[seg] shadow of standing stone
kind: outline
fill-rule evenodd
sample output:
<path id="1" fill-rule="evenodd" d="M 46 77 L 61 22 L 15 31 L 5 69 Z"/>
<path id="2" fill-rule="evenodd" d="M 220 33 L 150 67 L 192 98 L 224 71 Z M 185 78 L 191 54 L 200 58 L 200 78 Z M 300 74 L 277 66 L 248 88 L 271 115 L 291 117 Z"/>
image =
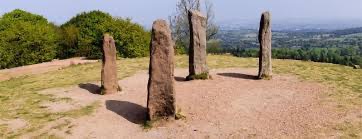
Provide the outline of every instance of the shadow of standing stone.
<path id="1" fill-rule="evenodd" d="M 89 83 L 83 84 L 84 83 L 80 84 L 77 86 L 88 91 L 93 94 L 100 94 L 101 93 L 101 89 L 98 85 Z"/>
<path id="2" fill-rule="evenodd" d="M 143 124 L 146 120 L 146 108 L 138 104 L 132 103 L 132 102 L 113 100 L 107 100 L 106 103 L 106 108 L 109 110 L 114 112 L 121 116 L 127 120 L 135 124 Z"/>
<path id="3" fill-rule="evenodd" d="M 237 78 L 252 80 L 257 80 L 258 78 L 257 76 L 245 74 L 239 73 L 218 73 L 217 75 L 228 77 Z"/>

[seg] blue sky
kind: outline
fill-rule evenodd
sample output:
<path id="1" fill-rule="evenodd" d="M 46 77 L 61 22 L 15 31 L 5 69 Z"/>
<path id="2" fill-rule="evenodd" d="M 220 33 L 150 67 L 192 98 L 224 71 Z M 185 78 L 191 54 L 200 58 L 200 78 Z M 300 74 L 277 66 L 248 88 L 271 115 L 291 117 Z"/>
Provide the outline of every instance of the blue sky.
<path id="1" fill-rule="evenodd" d="M 258 19 L 262 11 L 270 10 L 275 20 L 298 19 L 320 19 L 347 20 L 354 19 L 362 20 L 362 0 L 210 0 L 214 3 L 217 22 L 234 21 L 249 19 Z M 52 22 L 59 24 L 63 23 L 68 20 L 73 16 L 83 11 L 100 10 L 111 13 L 114 16 L 129 17 L 135 21 L 143 25 L 150 25 L 152 21 L 158 18 L 163 18 L 165 19 L 170 15 L 175 12 L 175 5 L 177 0 L 0 0 L 0 14 L 10 11 L 17 8 L 25 10 L 42 15 L 49 19 Z"/>

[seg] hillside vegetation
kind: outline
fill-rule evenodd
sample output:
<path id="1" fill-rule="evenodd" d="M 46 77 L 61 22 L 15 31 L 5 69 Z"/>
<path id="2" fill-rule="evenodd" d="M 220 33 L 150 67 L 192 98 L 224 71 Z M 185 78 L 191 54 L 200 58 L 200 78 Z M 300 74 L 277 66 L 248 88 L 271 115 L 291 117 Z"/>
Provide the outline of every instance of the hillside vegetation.
<path id="1" fill-rule="evenodd" d="M 131 58 L 148 56 L 150 37 L 149 31 L 147 31 L 141 26 L 133 22 L 129 19 L 124 19 L 116 17 L 112 17 L 110 14 L 99 11 L 91 11 L 78 14 L 63 25 L 59 26 L 55 25 L 40 15 L 33 14 L 22 10 L 17 9 L 13 11 L 5 14 L 0 19 L 0 69 L 9 68 L 39 63 L 49 61 L 53 59 L 61 59 L 75 57 L 85 57 L 95 59 L 101 58 L 102 52 L 101 52 L 103 33 L 109 33 L 114 37 L 116 44 L 119 56 Z"/>
<path id="2" fill-rule="evenodd" d="M 27 126 L 18 130 L 12 131 L 7 124 L 0 124 L 0 130 L 5 132 L 0 132 L 0 137 L 18 137 L 22 135 L 37 132 L 41 136 L 46 136 L 48 131 L 38 131 L 51 122 L 58 121 L 65 118 L 78 118 L 92 113 L 99 106 L 96 102 L 82 108 L 75 110 L 57 113 L 49 112 L 46 107 L 40 106 L 44 102 L 52 102 L 73 101 L 69 98 L 57 98 L 51 95 L 41 94 L 40 91 L 45 89 L 61 87 L 75 86 L 82 83 L 92 82 L 100 80 L 101 63 L 94 63 L 93 64 L 79 65 L 72 66 L 67 68 L 42 74 L 25 76 L 0 82 L 0 112 L 1 120 L 23 119 L 27 122 Z M 295 75 L 300 78 L 306 80 L 319 82 L 331 88 L 331 92 L 327 93 L 326 102 L 330 102 L 337 103 L 340 110 L 345 111 L 356 108 L 362 107 L 362 74 L 362 70 L 355 70 L 350 67 L 338 65 L 309 62 L 290 60 L 273 60 L 273 69 L 275 73 L 280 74 Z M 258 60 L 254 58 L 240 58 L 227 55 L 208 55 L 208 64 L 210 69 L 227 68 L 256 68 Z M 117 62 L 118 66 L 118 78 L 121 79 L 132 75 L 141 70 L 148 70 L 149 58 L 136 58 L 134 59 L 122 59 Z M 343 132 L 347 137 L 350 135 L 358 135 L 362 130 L 359 126 L 360 122 L 355 122 L 351 123 L 342 123 L 332 128 Z M 176 56 L 176 68 L 188 68 L 188 56 Z"/>
<path id="3" fill-rule="evenodd" d="M 24 65 L 34 64 L 38 63 L 53 60 L 56 56 L 56 47 L 58 47 L 57 43 L 59 36 L 56 31 L 56 27 L 41 16 L 32 14 L 24 11 L 18 10 L 14 10 L 13 12 L 7 13 L 3 15 L 0 19 L 0 69 L 14 67 Z"/>
<path id="4" fill-rule="evenodd" d="M 150 36 L 149 32 L 145 30 L 142 26 L 131 22 L 130 19 L 125 19 L 112 17 L 110 14 L 99 11 L 92 11 L 90 12 L 86 12 L 79 14 L 71 19 L 63 25 L 60 28 L 66 32 L 70 32 L 64 37 L 66 38 L 62 48 L 67 48 L 62 51 L 62 57 L 66 58 L 76 56 L 85 56 L 89 58 L 101 58 L 102 56 L 101 48 L 103 39 L 103 33 L 110 33 L 115 40 L 118 52 L 121 57 L 135 58 L 136 57 L 143 57 L 148 55 Z"/>
<path id="5" fill-rule="evenodd" d="M 276 48 L 272 49 L 272 57 L 276 59 L 291 59 L 307 61 L 330 63 L 345 65 L 353 67 L 353 66 L 358 65 L 362 67 L 362 46 L 359 47 L 355 46 L 356 47 L 349 46 L 351 47 L 337 48 L 316 48 L 312 47 L 308 48 Z M 251 48 L 247 49 L 238 49 L 232 52 L 233 55 L 241 57 L 258 57 L 259 55 L 259 48 Z"/>

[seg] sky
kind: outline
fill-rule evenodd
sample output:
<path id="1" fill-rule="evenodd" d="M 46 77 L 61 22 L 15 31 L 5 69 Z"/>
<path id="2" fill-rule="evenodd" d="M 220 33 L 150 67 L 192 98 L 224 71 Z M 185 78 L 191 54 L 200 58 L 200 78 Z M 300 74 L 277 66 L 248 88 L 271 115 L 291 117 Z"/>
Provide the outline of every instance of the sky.
<path id="1" fill-rule="evenodd" d="M 273 19 L 278 20 L 298 19 L 301 20 L 313 19 L 324 20 L 362 20 L 362 0 L 210 0 L 214 4 L 215 18 L 216 22 L 234 22 L 238 21 L 259 19 L 262 12 L 267 10 L 271 12 Z M 110 13 L 114 16 L 125 17 L 129 17 L 134 21 L 146 26 L 151 25 L 154 20 L 161 18 L 166 19 L 171 15 L 175 13 L 176 3 L 179 0 L 0 0 L 0 15 L 15 9 L 22 9 L 27 11 L 45 16 L 48 20 L 57 24 L 62 24 L 78 13 L 85 11 L 100 10 Z"/>

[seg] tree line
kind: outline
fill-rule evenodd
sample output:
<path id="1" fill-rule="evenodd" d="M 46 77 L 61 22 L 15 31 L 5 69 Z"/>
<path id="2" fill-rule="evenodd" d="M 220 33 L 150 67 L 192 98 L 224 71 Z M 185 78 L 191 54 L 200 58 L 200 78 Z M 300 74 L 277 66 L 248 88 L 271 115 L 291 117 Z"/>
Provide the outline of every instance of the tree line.
<path id="1" fill-rule="evenodd" d="M 273 48 L 272 51 L 272 58 L 279 59 L 291 59 L 307 61 L 321 62 L 338 64 L 350 66 L 358 65 L 362 66 L 362 46 L 348 46 L 350 47 L 337 48 L 339 47 L 327 48 Z M 222 51 L 225 52 L 229 52 L 233 54 L 234 56 L 243 57 L 258 57 L 259 55 L 259 49 L 257 48 L 250 48 L 246 49 L 241 49 Z"/>
<path id="2" fill-rule="evenodd" d="M 0 17 L 0 69 L 8 68 L 39 63 L 49 61 L 56 58 L 63 59 L 73 57 L 86 57 L 92 59 L 96 59 L 101 58 L 102 54 L 101 50 L 103 35 L 105 33 L 109 33 L 114 37 L 117 48 L 117 54 L 122 57 L 132 58 L 137 57 L 143 57 L 149 55 L 150 32 L 146 30 L 140 25 L 132 22 L 128 19 L 113 17 L 110 14 L 99 11 L 84 12 L 79 14 L 72 18 L 67 22 L 59 26 L 49 22 L 47 19 L 42 16 L 30 13 L 22 10 L 16 9 Z"/>

